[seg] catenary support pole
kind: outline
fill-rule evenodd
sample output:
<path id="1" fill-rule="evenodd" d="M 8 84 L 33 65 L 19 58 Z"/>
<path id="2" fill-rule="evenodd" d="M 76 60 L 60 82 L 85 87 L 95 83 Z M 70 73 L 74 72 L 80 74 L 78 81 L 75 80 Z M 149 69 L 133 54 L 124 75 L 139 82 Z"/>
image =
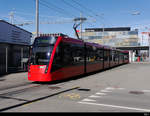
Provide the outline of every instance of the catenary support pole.
<path id="1" fill-rule="evenodd" d="M 39 36 L 39 0 L 36 0 L 36 37 Z"/>
<path id="2" fill-rule="evenodd" d="M 8 71 L 8 48 L 6 46 L 6 74 Z"/>

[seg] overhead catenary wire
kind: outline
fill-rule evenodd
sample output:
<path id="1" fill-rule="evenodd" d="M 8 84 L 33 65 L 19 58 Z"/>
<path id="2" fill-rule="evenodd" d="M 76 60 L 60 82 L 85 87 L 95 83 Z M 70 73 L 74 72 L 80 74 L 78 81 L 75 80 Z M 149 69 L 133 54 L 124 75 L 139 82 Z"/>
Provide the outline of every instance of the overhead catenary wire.
<path id="1" fill-rule="evenodd" d="M 93 15 L 95 13 L 85 12 L 85 10 L 84 9 L 88 9 L 79 3 L 77 4 L 77 2 L 72 1 L 72 3 L 70 3 L 68 1 L 65 1 L 65 0 L 61 0 L 65 4 L 71 8 L 77 11 L 78 12 L 82 13 L 82 15 L 85 15 L 86 17 L 88 17 L 88 18 L 93 18 L 94 21 L 93 22 L 96 22 L 97 19 L 96 19 L 97 18 L 96 15 Z M 81 8 L 76 7 L 73 3 L 73 2 L 76 3 L 76 5 L 80 6 Z M 102 16 L 101 19 L 102 19 Z M 89 11 L 89 9 L 88 10 Z M 82 8 L 82 9 L 81 9 Z"/>
<path id="2" fill-rule="evenodd" d="M 101 21 L 104 20 L 102 21 L 106 20 L 105 21 L 107 20 L 112 26 L 112 23 L 106 19 L 103 15 L 105 14 L 101 13 L 101 15 L 97 14 L 94 10 L 93 12 L 93 9 L 88 8 L 82 4 L 80 3 L 76 0 L 72 0 L 72 2 L 84 9 L 86 9 L 86 12 L 87 10 L 90 14 L 91 16 L 92 14 L 92 17 L 100 19 Z M 104 21 L 103 24 L 104 26 Z"/>
<path id="3" fill-rule="evenodd" d="M 72 17 L 76 17 L 74 14 L 67 11 L 66 10 L 55 5 L 50 2 L 48 2 L 44 0 L 40 0 L 39 3 L 44 6 L 50 9 L 51 10 L 52 10 L 60 14 L 67 15 L 68 17 L 68 15 Z"/>
<path id="4" fill-rule="evenodd" d="M 100 24 L 101 22 L 104 26 L 105 24 L 104 25 L 104 21 L 106 21 L 106 19 L 108 23 L 109 22 L 112 26 L 112 23 L 102 16 L 103 14 L 103 13 L 100 15 L 96 13 L 92 9 L 88 8 L 81 4 L 82 3 L 77 2 L 77 0 L 72 0 L 72 2 L 81 7 L 82 8 L 84 8 L 82 9 L 80 9 L 80 8 L 76 7 L 71 3 L 67 2 L 69 1 L 61 0 L 62 2 L 71 8 L 83 14 L 84 16 L 85 14 L 88 18 L 92 18 L 96 21 L 93 22 L 97 22 L 97 20 L 101 20 L 100 22 Z M 53 10 L 58 13 L 60 14 L 60 13 L 68 16 L 68 15 L 72 17 L 78 17 L 73 13 L 71 13 L 67 11 L 61 7 L 61 8 L 54 4 L 48 1 L 48 2 L 44 0 L 40 0 L 40 1 L 44 2 L 40 4 L 45 5 L 43 6 L 47 7 L 52 10 Z M 82 10 L 85 9 L 87 9 L 85 10 L 90 12 L 84 12 L 84 10 Z M 102 21 L 103 21 L 102 23 L 101 21 Z"/>
<path id="5" fill-rule="evenodd" d="M 77 16 L 71 13 L 71 14 L 66 11 L 62 8 L 61 8 L 50 2 L 48 2 L 44 0 L 40 0 L 39 4 L 40 2 L 40 4 L 45 6 L 46 7 L 50 9 L 53 7 L 53 11 L 54 9 L 57 10 L 58 13 L 64 13 L 62 14 L 73 16 L 74 18 L 77 17 Z M 72 21 L 70 18 L 69 20 L 65 21 L 67 20 L 63 21 L 59 21 L 49 22 L 45 22 L 47 23 L 43 22 L 42 24 L 58 24 L 59 23 L 60 24 L 65 23 L 69 23 L 73 22 L 73 18 Z M 70 6 L 70 7 L 76 9 L 76 7 L 75 7 L 67 2 L 63 1 L 64 2 L 66 2 L 64 3 Z M 80 12 L 84 12 L 83 11 L 77 8 L 78 11 L 79 10 Z M 86 22 L 89 23 L 91 22 Z M 89 17 L 91 17 L 90 15 Z"/>
<path id="6" fill-rule="evenodd" d="M 68 18 L 64 17 L 52 16 L 47 15 L 45 14 L 46 15 L 40 14 L 40 16 L 38 17 L 46 19 L 47 17 L 48 21 L 50 18 L 50 20 L 54 19 L 56 21 L 57 19 L 66 20 L 64 21 L 73 20 L 73 18 L 69 18 L 68 16 Z M 28 13 L 16 11 L 14 13 L 21 16 L 31 16 L 32 18 L 36 15 L 34 14 Z M 30 22 L 32 21 L 27 21 Z M 7 16 L 7 18 L 8 18 L 8 17 Z"/>
<path id="7" fill-rule="evenodd" d="M 62 15 L 62 11 L 57 10 L 59 9 L 54 9 L 56 8 L 52 5 L 49 5 L 46 3 L 40 0 L 39 0 L 39 4 L 49 9 L 50 9 L 50 12 L 52 10 L 58 13 L 61 13 Z M 37 0 L 32 0 L 35 2 Z"/>
<path id="8" fill-rule="evenodd" d="M 52 18 L 55 20 L 53 21 L 42 21 L 39 23 L 44 24 L 59 24 L 57 23 L 62 24 L 64 23 L 62 22 L 66 23 L 70 22 L 69 23 L 73 22 L 73 20 L 75 17 L 79 17 L 77 16 L 72 13 L 70 13 L 64 9 L 57 6 L 53 3 L 45 1 L 46 0 L 39 0 L 39 4 L 51 10 L 49 11 L 53 11 L 52 10 L 60 14 L 62 14 L 68 16 L 68 15 L 74 18 L 67 18 L 63 17 L 59 18 L 61 17 L 58 18 L 61 19 L 62 20 L 56 20 L 56 18 L 53 18 L 55 16 L 45 15 L 45 16 L 40 14 L 39 17 L 43 18 L 41 17 L 45 18 L 45 17 L 53 19 Z M 29 22 L 25 22 L 21 24 L 15 24 L 20 26 L 32 24 L 35 22 L 33 21 L 27 21 Z M 34 14 L 29 13 L 15 12 L 18 14 L 22 15 L 26 15 L 34 17 Z M 36 1 L 34 0 L 33 0 L 34 2 Z M 89 23 L 88 21 L 87 23 Z"/>
<path id="9" fill-rule="evenodd" d="M 41 21 L 40 24 L 59 24 L 57 23 L 62 24 L 64 22 L 65 23 L 69 23 L 67 22 L 71 23 L 73 20 L 73 18 L 69 18 L 61 17 L 58 18 L 62 20 L 57 20 L 55 16 L 55 19 L 54 16 L 52 16 L 48 15 L 50 16 L 46 15 L 44 16 L 40 14 L 39 18 L 40 17 L 44 17 L 51 18 L 53 17 L 54 21 Z M 63 14 L 67 14 L 63 12 L 61 8 L 61 10 L 62 11 L 53 9 L 51 3 L 49 6 L 47 2 L 47 4 L 42 2 L 39 0 L 40 2 L 40 6 L 41 4 L 50 9 L 52 9 L 56 12 Z M 21 23 L 15 24 L 13 25 L 22 26 L 27 25 L 34 24 L 34 21 L 22 21 L 23 22 Z M 19 11 L 15 12 L 15 14 L 18 13 L 16 14 L 23 15 L 30 16 L 34 17 L 35 14 L 28 13 L 18 12 Z M 17 18 L 15 21 L 17 21 L 18 22 Z M 37 2 L 35 0 L 32 1 Z M 21 22 L 20 20 L 19 23 L 20 22 Z"/>
<path id="10" fill-rule="evenodd" d="M 86 9 L 87 10 L 92 14 L 90 15 L 97 16 L 98 16 L 97 13 L 96 15 L 94 11 L 91 11 L 93 10 L 86 7 L 78 2 L 74 0 L 71 1 L 73 2 L 82 8 Z M 95 15 L 93 15 L 93 14 L 94 14 Z M 103 18 L 103 17 L 102 16 L 102 18 Z"/>
<path id="11" fill-rule="evenodd" d="M 44 18 L 45 21 L 40 21 L 40 24 L 60 24 L 69 23 L 73 23 L 73 20 L 76 16 L 74 14 L 70 13 L 67 12 L 66 10 L 57 6 L 53 3 L 53 4 L 50 2 L 48 2 L 44 0 L 39 0 L 39 4 L 51 10 L 49 11 L 53 11 L 52 10 L 60 14 L 62 14 L 68 16 L 68 14 L 70 14 L 70 16 L 75 17 L 73 18 L 71 18 L 59 17 L 59 20 L 58 20 L 55 18 L 53 18 L 54 16 L 53 17 L 49 15 L 43 16 L 42 14 L 41 16 L 42 12 L 39 17 L 45 17 L 49 18 L 47 17 L 51 18 L 46 21 Z M 29 25 L 34 23 L 34 21 L 26 21 L 28 22 L 19 23 L 21 24 L 15 24 L 19 26 Z M 32 15 L 31 13 L 27 13 L 15 12 L 18 14 L 32 16 L 34 16 L 34 14 Z M 85 23 L 89 23 L 91 22 L 87 22 Z M 34 1 L 36 0 L 32 0 Z M 49 21 L 50 20 L 52 21 Z"/>
<path id="12" fill-rule="evenodd" d="M 86 16 L 91 17 L 92 17 L 89 13 L 85 12 L 81 9 L 77 7 L 76 7 L 67 1 L 63 0 L 61 0 L 62 2 L 71 8 L 72 8 L 81 13 L 84 13 Z"/>
<path id="13" fill-rule="evenodd" d="M 89 18 L 93 17 L 91 16 L 93 15 L 88 14 L 90 13 L 84 12 L 84 10 L 77 7 L 76 7 L 72 4 L 67 1 L 63 0 L 61 0 L 62 2 L 71 8 L 78 12 L 80 12 L 80 14 L 82 14 L 83 16 L 83 14 Z M 86 23 L 92 24 L 91 23 L 86 21 Z M 94 20 L 95 20 L 95 19 L 94 18 Z M 93 22 L 94 22 L 94 21 L 93 20 Z"/>

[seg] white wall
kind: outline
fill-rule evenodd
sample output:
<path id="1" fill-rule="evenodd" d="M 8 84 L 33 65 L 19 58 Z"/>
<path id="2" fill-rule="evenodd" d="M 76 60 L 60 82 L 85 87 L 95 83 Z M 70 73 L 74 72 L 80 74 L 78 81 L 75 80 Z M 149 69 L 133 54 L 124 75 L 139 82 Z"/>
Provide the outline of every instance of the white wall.
<path id="1" fill-rule="evenodd" d="M 129 60 L 130 64 L 131 62 L 135 62 L 135 55 L 136 53 L 131 50 L 129 52 Z"/>

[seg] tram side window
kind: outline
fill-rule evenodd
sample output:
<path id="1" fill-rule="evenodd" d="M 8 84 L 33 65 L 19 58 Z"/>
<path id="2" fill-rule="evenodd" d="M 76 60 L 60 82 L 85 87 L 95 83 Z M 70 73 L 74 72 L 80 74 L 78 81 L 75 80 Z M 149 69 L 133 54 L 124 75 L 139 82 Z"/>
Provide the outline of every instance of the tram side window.
<path id="1" fill-rule="evenodd" d="M 118 52 L 118 60 L 120 61 L 121 60 L 120 53 L 118 50 L 117 54 Z"/>
<path id="2" fill-rule="evenodd" d="M 71 49 L 72 49 L 71 56 L 73 59 L 73 65 L 78 65 L 79 63 L 79 65 L 84 63 L 84 49 L 83 45 L 72 44 Z"/>
<path id="3" fill-rule="evenodd" d="M 92 46 L 87 46 L 86 51 L 86 61 L 89 62 L 94 62 L 96 58 L 96 51 L 93 50 Z"/>
<path id="4" fill-rule="evenodd" d="M 63 67 L 62 60 L 63 55 L 62 57 L 63 53 L 62 55 L 62 48 L 61 44 L 56 48 L 56 52 L 53 60 L 52 69 L 51 71 L 54 72 L 54 71 L 59 69 Z"/>
<path id="5" fill-rule="evenodd" d="M 118 53 L 119 52 L 115 51 L 115 62 L 118 62 Z"/>
<path id="6" fill-rule="evenodd" d="M 104 50 L 104 61 L 109 61 L 109 50 Z"/>
<path id="7" fill-rule="evenodd" d="M 107 52 L 108 51 L 104 50 L 104 61 L 107 61 Z"/>
<path id="8" fill-rule="evenodd" d="M 124 60 L 124 55 L 125 54 L 121 53 L 121 60 L 125 61 Z"/>
<path id="9" fill-rule="evenodd" d="M 63 55 L 63 58 L 62 56 L 63 62 L 62 60 L 64 68 L 66 66 L 72 65 L 73 63 L 72 50 L 71 45 L 69 44 L 64 43 L 63 46 L 62 50 L 63 48 L 63 53 L 62 51 Z"/>
<path id="10" fill-rule="evenodd" d="M 115 51 L 113 49 L 112 54 L 112 61 L 115 62 Z"/>
<path id="11" fill-rule="evenodd" d="M 101 49 L 97 49 L 96 54 L 96 61 L 103 61 L 103 50 Z"/>
<path id="12" fill-rule="evenodd" d="M 122 60 L 123 62 L 124 58 L 123 53 L 119 52 L 119 60 Z"/>
<path id="13" fill-rule="evenodd" d="M 127 60 L 129 59 L 129 57 L 128 53 L 125 53 L 124 55 L 124 59 Z"/>
<path id="14" fill-rule="evenodd" d="M 70 44 L 64 43 L 63 46 L 63 53 L 62 51 L 63 55 L 62 57 L 63 61 L 62 60 L 63 64 L 64 67 L 75 65 L 80 65 L 84 63 L 84 46 L 79 44 L 72 44 L 68 43 Z"/>
<path id="15" fill-rule="evenodd" d="M 52 72 L 59 69 L 63 67 L 67 67 L 68 66 L 73 65 L 73 61 L 72 52 L 71 45 L 66 43 L 61 43 L 56 50 L 56 51 L 53 62 L 52 67 Z"/>
<path id="16" fill-rule="evenodd" d="M 109 57 L 110 55 L 109 59 L 110 57 L 110 61 L 112 61 L 113 60 L 112 51 L 111 49 L 110 51 Z"/>

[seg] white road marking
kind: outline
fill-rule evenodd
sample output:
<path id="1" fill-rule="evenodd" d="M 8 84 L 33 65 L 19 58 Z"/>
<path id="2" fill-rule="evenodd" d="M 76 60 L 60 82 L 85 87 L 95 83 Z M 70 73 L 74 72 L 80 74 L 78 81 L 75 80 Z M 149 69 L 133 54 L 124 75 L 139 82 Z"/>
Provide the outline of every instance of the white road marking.
<path id="1" fill-rule="evenodd" d="M 106 93 L 102 93 L 99 92 L 95 94 L 99 95 L 106 95 Z"/>
<path id="2" fill-rule="evenodd" d="M 88 99 L 84 99 L 81 101 L 84 101 L 89 102 L 87 101 L 91 102 L 89 101 L 95 101 L 97 100 Z"/>
<path id="3" fill-rule="evenodd" d="M 111 91 L 105 90 L 101 90 L 101 92 L 113 92 Z"/>
<path id="4" fill-rule="evenodd" d="M 118 88 L 116 89 L 122 90 L 126 89 L 124 88 Z"/>
<path id="5" fill-rule="evenodd" d="M 107 86 L 106 90 L 114 90 L 116 88 L 108 87 Z"/>
<path id="6" fill-rule="evenodd" d="M 88 97 L 95 98 L 100 98 L 101 96 L 92 95 Z"/>
<path id="7" fill-rule="evenodd" d="M 144 92 L 150 92 L 150 90 L 141 90 Z"/>
<path id="8" fill-rule="evenodd" d="M 114 105 L 104 104 L 93 103 L 85 102 L 77 102 L 81 104 L 95 105 L 102 106 L 115 108 L 126 109 L 139 111 L 146 112 L 150 112 L 150 109 L 146 109 L 138 108 L 131 107 L 121 106 Z"/>

